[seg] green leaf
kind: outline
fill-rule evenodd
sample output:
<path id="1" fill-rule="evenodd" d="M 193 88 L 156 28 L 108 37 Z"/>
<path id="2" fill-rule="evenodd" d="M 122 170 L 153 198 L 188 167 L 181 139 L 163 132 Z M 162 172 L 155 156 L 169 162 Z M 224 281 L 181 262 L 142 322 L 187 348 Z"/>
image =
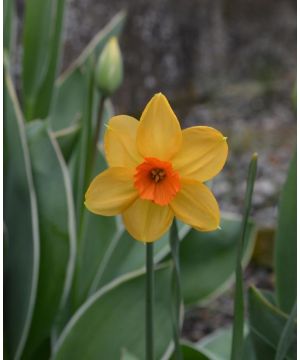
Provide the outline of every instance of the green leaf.
<path id="1" fill-rule="evenodd" d="M 105 264 L 110 255 L 111 249 L 118 237 L 117 232 L 116 217 L 108 217 L 92 214 L 86 209 L 83 210 L 83 223 L 82 230 L 79 236 L 78 266 L 78 270 L 76 278 L 75 293 L 75 307 L 82 304 L 90 294 L 90 289 L 97 274 Z M 96 160 L 94 175 L 104 170 L 107 166 L 101 151 L 99 151 Z"/>
<path id="2" fill-rule="evenodd" d="M 275 359 L 276 350 L 278 346 L 282 332 L 288 320 L 287 315 L 268 301 L 264 294 L 253 287 L 249 289 L 249 321 L 251 337 L 255 350 L 257 360 Z M 294 330 L 291 336 L 291 345 L 287 354 L 286 359 L 289 360 L 296 359 L 296 333 Z"/>
<path id="3" fill-rule="evenodd" d="M 284 360 L 285 357 L 291 345 L 293 338 L 293 333 L 295 332 L 296 326 L 296 320 L 297 304 L 295 301 L 295 303 L 284 328 L 283 329 L 278 345 L 276 353 L 276 357 L 275 360 Z"/>
<path id="4" fill-rule="evenodd" d="M 75 124 L 67 128 L 53 133 L 53 135 L 58 143 L 58 144 L 63 155 L 65 160 L 68 161 L 70 158 L 78 140 L 80 132 L 81 127 L 79 124 Z"/>
<path id="5" fill-rule="evenodd" d="M 61 131 L 74 125 L 80 123 L 83 112 L 85 98 L 87 93 L 86 71 L 87 71 L 86 67 L 82 68 L 75 68 L 69 76 L 63 81 L 58 80 L 55 85 L 54 98 L 49 117 L 49 121 L 50 127 L 54 132 Z"/>
<path id="6" fill-rule="evenodd" d="M 14 0 L 4 0 L 3 8 L 3 12 L 4 30 L 5 30 L 3 36 L 3 45 L 4 49 L 8 55 L 8 57 L 10 57 L 12 45 L 14 34 L 14 23 L 15 17 Z"/>
<path id="7" fill-rule="evenodd" d="M 22 84 L 23 88 L 23 97 L 26 119 L 31 120 L 37 118 L 45 118 L 48 114 L 52 96 L 58 61 L 60 50 L 61 33 L 64 13 L 65 0 L 46 0 L 42 1 L 36 0 L 27 0 L 26 3 L 24 28 L 23 47 L 24 50 L 23 59 Z"/>
<path id="8" fill-rule="evenodd" d="M 52 32 L 51 37 L 51 41 L 49 49 L 49 58 L 48 63 L 47 72 L 43 81 L 39 89 L 36 97 L 35 106 L 35 118 L 44 118 L 48 116 L 50 109 L 51 102 L 53 101 L 54 85 L 60 58 L 61 48 L 61 38 L 63 23 L 65 7 L 65 0 L 56 0 L 55 23 L 54 21 L 55 26 Z"/>
<path id="9" fill-rule="evenodd" d="M 121 360 L 139 360 L 136 356 L 129 352 L 128 351 L 127 349 L 123 349 L 121 355 Z"/>
<path id="10" fill-rule="evenodd" d="M 289 313 L 293 306 L 296 298 L 297 288 L 297 159 L 295 152 L 291 163 L 287 179 L 282 191 L 279 205 L 278 226 L 275 242 L 275 267 L 276 289 L 276 295 L 279 306 L 284 312 Z"/>
<path id="11" fill-rule="evenodd" d="M 234 312 L 233 331 L 231 353 L 231 360 L 239 360 L 243 345 L 244 312 L 244 297 L 243 276 L 242 263 L 243 251 L 245 246 L 246 240 L 246 236 L 248 220 L 251 208 L 252 201 L 252 197 L 256 175 L 257 167 L 257 154 L 255 153 L 252 157 L 249 167 L 248 172 L 246 193 L 245 198 L 245 205 L 240 238 L 238 244 L 238 248 L 236 262 L 236 270 L 235 274 L 236 282 L 235 286 L 234 303 Z"/>
<path id="12" fill-rule="evenodd" d="M 79 57 L 60 77 L 56 82 L 54 99 L 51 110 L 50 119 L 50 126 L 53 131 L 58 131 L 69 127 L 79 120 L 80 120 L 84 110 L 84 100 L 87 94 L 86 81 L 86 77 L 89 73 L 89 59 L 92 55 L 96 59 L 106 43 L 111 36 L 117 36 L 121 33 L 125 20 L 125 13 L 121 12 L 115 16 L 106 27 L 97 34 L 95 36 Z"/>
<path id="13" fill-rule="evenodd" d="M 181 277 L 182 289 L 184 301 L 186 305 L 208 301 L 211 297 L 215 296 L 229 287 L 233 280 L 234 271 L 234 267 L 237 251 L 237 243 L 240 237 L 242 223 L 240 219 L 232 216 L 224 216 L 221 221 L 221 229 L 213 232 L 201 232 L 191 229 L 184 238 L 180 246 L 180 255 Z M 244 266 L 249 260 L 253 249 L 255 237 L 255 229 L 253 223 L 248 222 L 246 230 L 245 245 L 243 253 L 243 260 Z"/>
<path id="14" fill-rule="evenodd" d="M 196 348 L 194 344 L 186 342 L 181 342 L 181 350 L 183 355 L 183 359 L 186 360 L 211 360 L 205 353 L 200 350 Z M 176 358 L 173 353 L 170 359 L 171 360 L 175 360 Z"/>
<path id="15" fill-rule="evenodd" d="M 124 274 L 143 268 L 145 265 L 144 255 L 145 249 L 145 244 L 135 240 L 125 231 L 119 231 L 111 245 L 105 263 L 100 265 L 97 273 L 94 279 L 90 292 L 92 293 L 101 287 L 112 281 L 114 279 Z M 165 234 L 161 239 L 155 242 L 154 247 L 154 260 L 156 263 L 165 256 L 166 252 L 170 252 L 168 241 L 168 234 Z"/>
<path id="16" fill-rule="evenodd" d="M 210 360 L 229 360 L 231 355 L 232 330 L 232 326 L 220 329 L 205 337 L 196 344 L 194 346 L 208 356 Z M 255 355 L 254 351 L 248 332 L 249 332 L 248 327 L 245 326 L 243 331 L 245 340 L 243 348 L 240 354 L 240 359 L 247 360 L 255 360 Z"/>
<path id="17" fill-rule="evenodd" d="M 229 360 L 231 352 L 232 332 L 232 327 L 221 329 L 205 337 L 196 344 L 195 345 L 198 349 L 202 351 L 209 356 L 209 359 L 214 360 Z"/>
<path id="18" fill-rule="evenodd" d="M 76 156 L 75 169 L 75 177 L 73 183 L 73 188 L 76 211 L 76 216 L 79 232 L 82 224 L 82 212 L 84 200 L 84 192 L 86 191 L 88 184 L 87 174 L 90 167 L 90 156 L 93 139 L 93 122 L 94 118 L 93 107 L 95 102 L 94 77 L 94 73 L 91 65 L 89 71 L 89 73 L 86 79 L 87 92 L 84 103 L 84 110 L 82 116 L 82 127 L 80 133 L 77 150 L 74 154 Z M 94 61 L 91 58 L 91 63 Z"/>
<path id="19" fill-rule="evenodd" d="M 76 229 L 74 219 L 74 208 L 71 184 L 67 168 L 55 140 L 48 131 L 45 123 L 40 121 L 30 122 L 27 128 L 27 136 L 32 164 L 33 178 L 37 194 L 40 236 L 40 265 L 37 296 L 29 334 L 23 357 L 29 359 L 35 358 L 43 346 L 50 338 L 51 329 L 59 308 L 65 303 L 71 285 L 75 262 L 76 240 Z"/>
<path id="20" fill-rule="evenodd" d="M 4 329 L 7 339 L 7 350 L 11 358 L 19 358 L 23 350 L 30 326 L 37 288 L 39 263 L 39 241 L 38 218 L 36 195 L 34 188 L 31 170 L 31 166 L 23 119 L 11 79 L 5 72 L 4 105 L 5 103 L 4 126 L 4 215 L 9 235 L 8 247 L 5 260 L 4 299 L 5 312 L 4 321 Z"/>
<path id="21" fill-rule="evenodd" d="M 131 353 L 135 354 L 141 360 L 145 359 L 145 323 L 144 319 L 145 313 L 145 272 L 136 272 L 118 279 L 97 292 L 82 305 L 70 320 L 54 347 L 54 360 L 69 359 L 75 360 L 88 359 L 120 359 L 121 350 L 125 348 Z M 169 309 L 170 293 L 168 285 L 170 278 L 170 267 L 163 266 L 155 271 L 155 332 L 155 359 L 159 359 L 169 350 L 172 334 Z"/>

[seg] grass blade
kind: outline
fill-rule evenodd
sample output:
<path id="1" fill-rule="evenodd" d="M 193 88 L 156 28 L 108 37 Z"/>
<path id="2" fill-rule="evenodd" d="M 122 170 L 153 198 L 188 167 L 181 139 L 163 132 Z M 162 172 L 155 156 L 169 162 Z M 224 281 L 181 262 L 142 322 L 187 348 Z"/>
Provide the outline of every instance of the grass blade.
<path id="1" fill-rule="evenodd" d="M 251 160 L 248 171 L 247 184 L 246 194 L 245 199 L 245 205 L 243 218 L 241 235 L 238 247 L 236 267 L 236 280 L 234 302 L 234 313 L 233 332 L 231 354 L 231 360 L 239 360 L 242 353 L 243 347 L 243 339 L 244 317 L 244 302 L 243 285 L 242 256 L 245 243 L 246 231 L 252 201 L 252 197 L 257 168 L 257 155 L 258 154 L 254 153 Z"/>

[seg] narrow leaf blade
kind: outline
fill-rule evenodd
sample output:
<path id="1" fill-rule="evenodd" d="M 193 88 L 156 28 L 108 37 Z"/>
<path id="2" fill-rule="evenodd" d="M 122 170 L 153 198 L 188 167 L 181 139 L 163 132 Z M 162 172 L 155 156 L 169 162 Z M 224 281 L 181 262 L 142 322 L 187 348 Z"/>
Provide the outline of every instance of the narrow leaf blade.
<path id="1" fill-rule="evenodd" d="M 4 99 L 5 103 L 4 126 L 4 166 L 5 170 L 4 187 L 4 214 L 9 236 L 5 262 L 4 295 L 5 312 L 4 317 L 4 327 L 7 338 L 7 350 L 11 358 L 17 358 L 21 356 L 27 338 L 36 297 L 39 263 L 39 240 L 38 213 L 36 195 L 33 183 L 30 158 L 25 132 L 24 122 L 11 79 L 6 71 L 5 80 Z"/>
<path id="2" fill-rule="evenodd" d="M 245 206 L 242 224 L 241 236 L 238 245 L 238 250 L 236 262 L 236 280 L 234 300 L 234 310 L 233 333 L 232 339 L 231 358 L 232 360 L 236 360 L 240 359 L 240 354 L 242 353 L 243 345 L 244 312 L 244 296 L 243 281 L 242 260 L 242 256 L 246 240 L 247 225 L 251 207 L 252 201 L 252 197 L 257 168 L 257 154 L 254 154 L 250 163 L 248 171 L 247 186 L 246 191 L 245 202 Z"/>
<path id="3" fill-rule="evenodd" d="M 297 158 L 295 153 L 290 166 L 290 167 L 287 179 L 282 191 L 279 208 L 278 227 L 275 242 L 275 266 L 276 288 L 276 296 L 280 308 L 287 313 L 291 311 L 297 295 Z"/>

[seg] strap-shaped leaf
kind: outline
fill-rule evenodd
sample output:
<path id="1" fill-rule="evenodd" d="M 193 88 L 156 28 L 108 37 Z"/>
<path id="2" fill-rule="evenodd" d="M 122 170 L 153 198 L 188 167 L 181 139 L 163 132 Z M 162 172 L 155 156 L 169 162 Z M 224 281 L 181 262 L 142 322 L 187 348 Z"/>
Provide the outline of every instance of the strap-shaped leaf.
<path id="1" fill-rule="evenodd" d="M 69 293 L 73 275 L 75 262 L 76 238 L 75 216 L 71 184 L 67 168 L 55 140 L 48 130 L 45 123 L 40 121 L 35 121 L 27 125 L 27 136 L 32 164 L 33 178 L 37 195 L 40 237 L 40 266 L 37 296 L 30 330 L 24 353 L 24 358 L 42 358 L 50 347 L 50 339 L 51 329 L 59 308 L 64 304 Z"/>
<path id="2" fill-rule="evenodd" d="M 208 335 L 202 339 L 197 343 L 194 346 L 208 356 L 209 360 L 229 360 L 231 356 L 232 331 L 232 327 L 230 326 L 225 328 L 219 329 Z M 256 360 L 254 349 L 250 339 L 248 326 L 245 326 L 243 330 L 245 340 L 243 348 L 240 354 L 240 359 L 247 360 Z"/>
<path id="3" fill-rule="evenodd" d="M 3 44 L 4 50 L 5 50 L 8 57 L 10 56 L 13 41 L 14 33 L 14 23 L 15 17 L 14 0 L 4 0 L 3 8 L 3 12 L 4 28 L 5 29 L 3 39 Z"/>
<path id="4" fill-rule="evenodd" d="M 196 348 L 194 344 L 186 342 L 182 342 L 181 345 L 181 351 L 183 355 L 183 359 L 192 360 L 212 360 L 211 358 L 206 355 L 203 351 Z M 176 358 L 174 354 L 173 353 L 170 359 L 171 360 L 176 360 Z"/>
<path id="5" fill-rule="evenodd" d="M 45 118 L 48 114 L 53 94 L 54 83 L 57 69 L 57 65 L 60 54 L 61 33 L 63 21 L 65 4 L 65 0 L 26 0 L 23 46 L 24 51 L 23 56 L 23 69 L 22 73 L 23 99 L 26 119 L 30 120 L 38 118 Z"/>
<path id="6" fill-rule="evenodd" d="M 10 76 L 5 72 L 4 104 L 5 102 L 4 128 L 4 215 L 9 235 L 5 261 L 4 296 L 5 315 L 4 320 L 4 325 L 7 341 L 7 352 L 11 358 L 19 358 L 22 353 L 31 322 L 36 295 L 38 278 L 39 260 L 39 236 L 37 202 L 32 177 L 30 157 L 26 137 L 23 119 Z"/>
<path id="7" fill-rule="evenodd" d="M 291 310 L 295 301 L 297 292 L 297 158 L 295 153 L 291 162 L 287 179 L 282 191 L 280 200 L 278 220 L 278 227 L 275 242 L 275 265 L 276 287 L 276 295 L 279 306 L 284 312 L 289 313 Z"/>
<path id="8" fill-rule="evenodd" d="M 249 289 L 249 322 L 252 341 L 254 345 L 257 360 L 275 359 L 276 350 L 279 343 L 282 332 L 288 320 L 288 316 L 268 300 L 264 293 L 253 287 Z M 288 360 L 296 359 L 296 332 L 295 329 L 291 335 L 291 343 L 286 358 Z"/>
<path id="9" fill-rule="evenodd" d="M 53 134 L 58 143 L 58 144 L 63 155 L 65 160 L 67 161 L 69 160 L 76 145 L 77 141 L 79 137 L 81 127 L 80 125 L 75 123 L 75 124 L 69 127 L 54 133 Z"/>
<path id="10" fill-rule="evenodd" d="M 295 303 L 283 330 L 279 341 L 276 353 L 276 357 L 275 360 L 284 360 L 285 357 L 293 341 L 293 334 L 295 330 L 296 326 L 296 320 L 297 304 L 295 301 Z"/>
<path id="11" fill-rule="evenodd" d="M 145 359 L 145 323 L 144 319 L 145 313 L 144 303 L 145 279 L 144 270 L 121 277 L 93 295 L 77 311 L 66 326 L 54 347 L 53 360 L 66 359 L 79 360 L 86 359 L 119 359 L 124 348 L 141 360 Z M 154 318 L 155 324 L 154 328 L 155 340 L 155 359 L 160 359 L 169 350 L 172 334 L 169 305 L 170 301 L 170 290 L 168 284 L 170 280 L 170 267 L 163 266 L 155 271 L 155 311 Z"/>

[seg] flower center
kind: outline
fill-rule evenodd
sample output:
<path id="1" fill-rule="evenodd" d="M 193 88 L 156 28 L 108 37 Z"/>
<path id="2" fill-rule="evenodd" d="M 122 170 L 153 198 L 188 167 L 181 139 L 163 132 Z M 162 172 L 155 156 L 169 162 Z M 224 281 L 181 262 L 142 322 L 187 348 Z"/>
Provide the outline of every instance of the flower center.
<path id="1" fill-rule="evenodd" d="M 151 170 L 150 174 L 152 179 L 157 183 L 164 179 L 166 175 L 165 170 L 160 168 L 156 168 L 152 170 Z"/>
<path id="2" fill-rule="evenodd" d="M 134 184 L 139 193 L 141 199 L 150 200 L 159 205 L 163 206 L 168 204 L 174 197 L 180 188 L 180 184 L 179 175 L 173 168 L 171 162 L 162 161 L 156 158 L 145 158 L 143 163 L 137 166 L 135 175 L 134 176 L 135 179 Z"/>

